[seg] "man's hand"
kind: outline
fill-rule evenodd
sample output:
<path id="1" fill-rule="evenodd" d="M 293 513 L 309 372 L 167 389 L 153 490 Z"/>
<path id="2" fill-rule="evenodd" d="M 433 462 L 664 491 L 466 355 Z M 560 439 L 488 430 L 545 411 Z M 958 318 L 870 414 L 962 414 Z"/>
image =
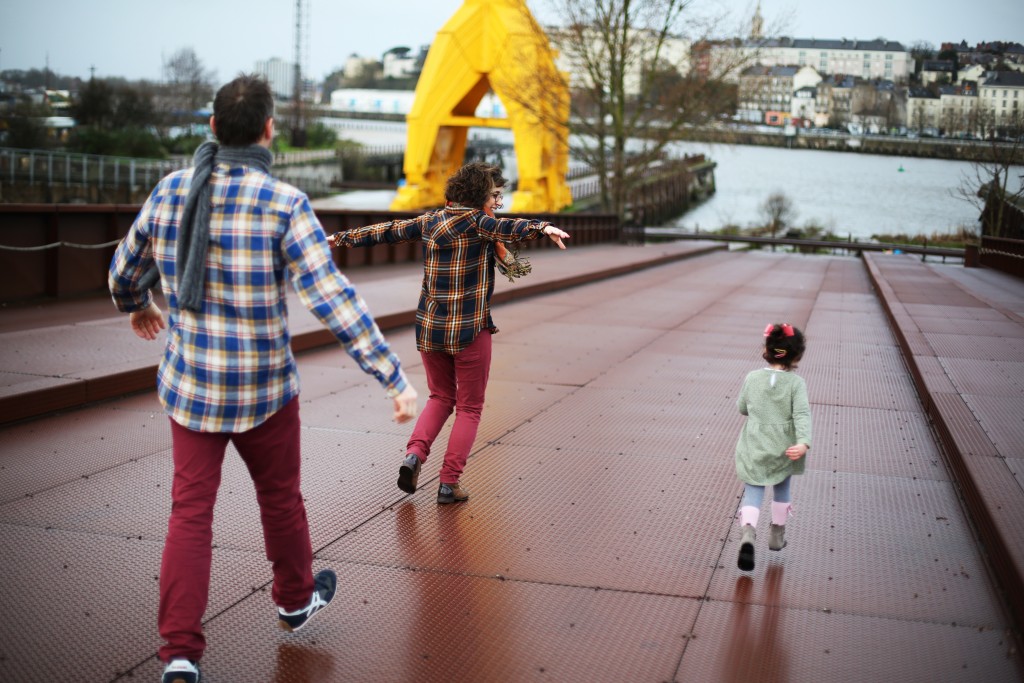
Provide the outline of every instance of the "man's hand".
<path id="1" fill-rule="evenodd" d="M 416 416 L 418 408 L 417 400 L 418 396 L 416 390 L 409 383 L 404 390 L 399 395 L 394 398 L 394 419 L 396 423 L 403 423 L 412 419 Z"/>
<path id="2" fill-rule="evenodd" d="M 560 249 L 566 249 L 566 247 L 561 240 L 570 238 L 569 234 L 552 225 L 548 225 L 543 228 L 543 233 L 556 243 Z"/>
<path id="3" fill-rule="evenodd" d="M 161 330 L 166 328 L 162 311 L 153 301 L 148 308 L 132 312 L 130 315 L 130 321 L 131 327 L 135 334 L 139 337 L 146 340 L 155 340 Z"/>

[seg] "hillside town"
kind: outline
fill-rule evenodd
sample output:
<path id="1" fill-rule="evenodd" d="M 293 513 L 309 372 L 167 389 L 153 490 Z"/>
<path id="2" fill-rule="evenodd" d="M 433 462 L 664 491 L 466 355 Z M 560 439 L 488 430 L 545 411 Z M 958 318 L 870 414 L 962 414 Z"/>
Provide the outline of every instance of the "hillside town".
<path id="1" fill-rule="evenodd" d="M 958 138 L 968 140 L 1017 140 L 1024 129 L 1024 44 L 992 40 L 969 46 L 965 41 L 909 45 L 885 39 L 766 36 L 758 6 L 745 37 L 717 41 L 672 39 L 660 47 L 656 57 L 637 59 L 624 88 L 636 105 L 661 109 L 676 107 L 671 93 L 695 81 L 718 81 L 724 94 L 700 122 L 794 133 L 806 129 L 854 134 Z M 19 148 L 70 147 L 82 152 L 110 153 L 93 137 L 72 134 L 83 129 L 150 130 L 159 141 L 149 144 L 141 133 L 131 150 L 117 149 L 117 153 L 156 157 L 169 138 L 201 136 L 214 83 L 198 56 L 188 47 L 168 59 L 161 81 L 130 83 L 118 78 L 66 78 L 45 69 L 0 71 L 0 145 Z M 254 63 L 252 71 L 268 79 L 280 103 L 298 103 L 312 114 L 402 119 L 411 110 L 418 78 L 430 49 L 428 44 L 415 49 L 402 46 L 390 48 L 380 58 L 351 54 L 336 71 L 318 80 L 300 72 L 295 63 L 275 56 Z M 587 65 L 574 62 L 565 50 L 559 65 L 575 89 L 593 86 Z M 477 117 L 500 119 L 506 117 L 505 104 L 491 93 L 483 97 L 476 112 Z M 556 49 L 567 39 L 567 30 L 549 26 L 546 31 Z M 660 85 L 651 88 L 652 72 Z"/>

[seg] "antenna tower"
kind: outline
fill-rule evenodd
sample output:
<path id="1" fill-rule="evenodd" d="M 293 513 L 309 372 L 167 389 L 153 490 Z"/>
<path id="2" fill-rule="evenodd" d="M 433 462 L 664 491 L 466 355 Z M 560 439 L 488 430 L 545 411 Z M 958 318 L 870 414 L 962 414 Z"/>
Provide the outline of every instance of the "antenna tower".
<path id="1" fill-rule="evenodd" d="M 292 145 L 296 147 L 306 147 L 306 126 L 304 106 L 303 69 L 309 13 L 308 0 L 296 0 L 295 9 L 295 45 L 292 112 Z"/>

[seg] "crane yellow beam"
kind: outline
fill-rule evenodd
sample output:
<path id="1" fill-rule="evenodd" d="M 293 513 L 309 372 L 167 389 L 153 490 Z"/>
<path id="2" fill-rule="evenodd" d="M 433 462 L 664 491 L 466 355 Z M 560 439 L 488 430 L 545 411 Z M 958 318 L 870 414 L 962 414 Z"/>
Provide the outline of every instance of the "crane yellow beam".
<path id="1" fill-rule="evenodd" d="M 404 165 L 405 182 L 391 206 L 392 210 L 419 210 L 443 205 L 445 180 L 463 163 L 469 126 L 512 129 L 518 170 L 517 190 L 511 195 L 511 209 L 519 213 L 556 212 L 573 201 L 565 178 L 568 168 L 568 123 L 569 99 L 567 79 L 555 66 L 556 52 L 522 0 L 466 0 L 436 35 L 419 79 L 412 109 L 407 117 L 408 135 Z M 483 96 L 492 91 L 502 100 L 508 114 L 507 120 L 477 117 L 475 113 Z"/>

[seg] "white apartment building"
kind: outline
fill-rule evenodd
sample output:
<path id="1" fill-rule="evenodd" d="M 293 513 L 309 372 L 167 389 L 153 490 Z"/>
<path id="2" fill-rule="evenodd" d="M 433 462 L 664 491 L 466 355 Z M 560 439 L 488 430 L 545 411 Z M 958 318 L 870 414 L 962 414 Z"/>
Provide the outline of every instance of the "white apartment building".
<path id="1" fill-rule="evenodd" d="M 276 57 L 270 59 L 257 61 L 254 68 L 255 73 L 267 79 L 275 98 L 291 100 L 294 95 L 295 73 L 295 64 Z"/>
<path id="2" fill-rule="evenodd" d="M 1005 125 L 1013 123 L 1019 125 L 1024 118 L 1024 73 L 1013 71 L 1001 71 L 999 72 L 987 72 L 979 82 L 979 105 L 994 114 L 994 125 Z"/>
<path id="3" fill-rule="evenodd" d="M 713 51 L 713 61 L 719 64 L 740 63 L 750 64 L 757 63 L 767 66 L 811 66 L 820 74 L 844 74 L 872 80 L 877 79 L 905 82 L 913 72 L 914 65 L 910 54 L 901 43 L 882 39 L 870 40 L 825 40 L 782 37 L 777 39 L 749 39 L 737 45 L 727 44 L 716 45 Z"/>
<path id="4" fill-rule="evenodd" d="M 977 127 L 978 93 L 977 82 L 965 81 L 958 85 L 948 85 L 940 88 L 940 128 L 946 136 L 975 132 Z"/>
<path id="5" fill-rule="evenodd" d="M 917 131 L 924 131 L 928 129 L 938 130 L 941 124 L 941 98 L 926 89 L 915 87 L 908 89 L 907 114 L 907 124 L 910 129 Z"/>

